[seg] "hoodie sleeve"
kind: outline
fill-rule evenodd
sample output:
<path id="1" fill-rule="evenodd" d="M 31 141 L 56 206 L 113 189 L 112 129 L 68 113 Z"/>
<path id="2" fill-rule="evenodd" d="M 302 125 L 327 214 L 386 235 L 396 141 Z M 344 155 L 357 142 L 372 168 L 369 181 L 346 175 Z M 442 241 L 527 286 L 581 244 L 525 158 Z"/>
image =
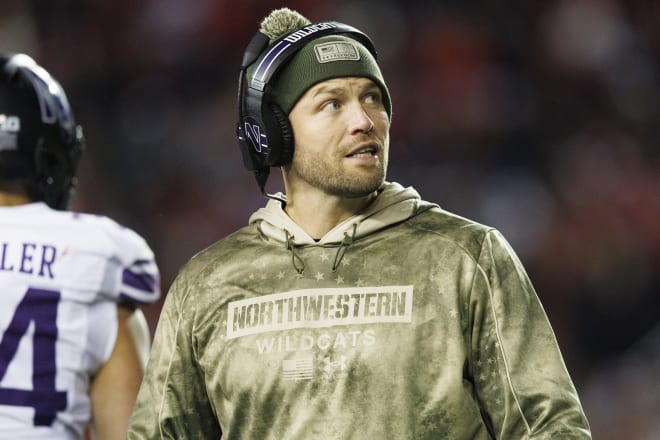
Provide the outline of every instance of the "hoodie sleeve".
<path id="1" fill-rule="evenodd" d="M 127 439 L 154 439 L 221 438 L 221 432 L 206 394 L 206 388 L 194 354 L 192 331 L 192 323 L 195 311 L 193 301 L 187 301 L 189 288 L 184 275 L 179 275 L 166 297 L 159 320 L 144 378 L 139 392 L 130 423 Z"/>
<path id="2" fill-rule="evenodd" d="M 470 368 L 484 418 L 496 439 L 522 438 L 527 439 L 555 438 L 570 439 L 591 439 L 590 430 L 576 391 L 565 366 L 554 334 L 543 308 L 521 263 L 502 235 L 496 230 L 487 233 L 482 246 L 470 295 L 471 351 Z"/>

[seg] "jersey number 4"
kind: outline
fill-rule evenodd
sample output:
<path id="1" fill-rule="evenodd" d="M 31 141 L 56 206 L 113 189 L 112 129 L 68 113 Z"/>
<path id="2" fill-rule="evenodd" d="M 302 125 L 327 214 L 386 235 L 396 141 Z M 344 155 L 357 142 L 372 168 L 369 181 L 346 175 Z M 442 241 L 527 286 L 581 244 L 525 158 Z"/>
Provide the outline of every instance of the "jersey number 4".
<path id="1" fill-rule="evenodd" d="M 60 299 L 60 292 L 42 289 L 29 288 L 19 304 L 0 342 L 0 381 L 4 378 L 10 363 L 15 356 L 21 339 L 26 333 L 31 322 L 34 322 L 32 380 L 33 389 L 29 390 L 0 387 L 0 404 L 5 405 L 31 407 L 35 409 L 34 426 L 50 426 L 53 422 L 58 411 L 65 410 L 67 403 L 67 397 L 66 392 L 56 390 L 55 386 L 56 366 L 56 354 L 55 347 L 58 333 L 56 323 L 58 303 Z"/>

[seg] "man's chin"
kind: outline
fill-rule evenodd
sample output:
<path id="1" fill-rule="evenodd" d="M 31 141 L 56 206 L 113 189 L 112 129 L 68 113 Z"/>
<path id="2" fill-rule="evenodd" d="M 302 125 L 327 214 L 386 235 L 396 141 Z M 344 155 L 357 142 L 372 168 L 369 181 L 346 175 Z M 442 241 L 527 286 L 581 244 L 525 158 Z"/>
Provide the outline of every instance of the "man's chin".
<path id="1" fill-rule="evenodd" d="M 370 195 L 376 192 L 381 187 L 384 182 L 384 177 L 380 178 L 368 180 L 365 179 L 359 182 L 351 182 L 336 189 L 335 195 L 336 195 L 348 198 L 362 198 Z"/>

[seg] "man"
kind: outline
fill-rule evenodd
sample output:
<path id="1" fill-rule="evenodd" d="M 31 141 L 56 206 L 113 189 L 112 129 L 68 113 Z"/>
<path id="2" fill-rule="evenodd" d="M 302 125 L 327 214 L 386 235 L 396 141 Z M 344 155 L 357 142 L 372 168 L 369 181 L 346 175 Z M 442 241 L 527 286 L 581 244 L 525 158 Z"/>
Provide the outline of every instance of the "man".
<path id="1" fill-rule="evenodd" d="M 252 216 L 248 225 L 195 256 L 180 273 L 166 298 L 144 379 L 129 428 L 129 439 L 159 438 L 326 439 L 590 439 L 587 422 L 548 321 L 521 264 L 499 232 L 447 212 L 421 199 L 415 190 L 386 181 L 392 104 L 369 39 L 354 28 L 334 22 L 314 24 L 285 8 L 269 15 L 245 52 L 239 88 L 239 140 L 246 166 L 254 171 L 263 193 L 269 166 L 281 166 L 286 194 L 268 195 L 272 199 Z"/>
<path id="2" fill-rule="evenodd" d="M 91 430 L 99 440 L 125 438 L 128 422 L 142 377 L 150 342 L 146 320 L 135 304 L 153 302 L 160 296 L 159 273 L 152 251 L 140 236 L 105 217 L 66 212 L 76 184 L 76 171 L 84 145 L 81 128 L 75 124 L 65 93 L 58 82 L 26 54 L 0 54 L 0 439 L 36 439 L 61 440 L 82 439 Z"/>

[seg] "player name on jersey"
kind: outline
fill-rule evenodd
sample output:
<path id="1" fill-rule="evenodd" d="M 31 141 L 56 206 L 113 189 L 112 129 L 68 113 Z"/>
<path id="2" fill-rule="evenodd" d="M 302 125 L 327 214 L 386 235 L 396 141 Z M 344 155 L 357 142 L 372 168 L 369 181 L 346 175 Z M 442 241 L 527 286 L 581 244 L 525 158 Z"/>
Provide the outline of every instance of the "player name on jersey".
<path id="1" fill-rule="evenodd" d="M 54 278 L 53 265 L 57 256 L 57 251 L 55 246 L 47 244 L 2 242 L 0 245 L 0 272 L 15 272 L 49 278 Z"/>
<path id="2" fill-rule="evenodd" d="M 412 322 L 413 286 L 379 286 L 373 287 L 307 289 L 268 295 L 231 302 L 228 306 L 227 338 L 231 339 L 247 335 L 296 328 L 318 328 L 341 325 L 376 323 Z"/>

